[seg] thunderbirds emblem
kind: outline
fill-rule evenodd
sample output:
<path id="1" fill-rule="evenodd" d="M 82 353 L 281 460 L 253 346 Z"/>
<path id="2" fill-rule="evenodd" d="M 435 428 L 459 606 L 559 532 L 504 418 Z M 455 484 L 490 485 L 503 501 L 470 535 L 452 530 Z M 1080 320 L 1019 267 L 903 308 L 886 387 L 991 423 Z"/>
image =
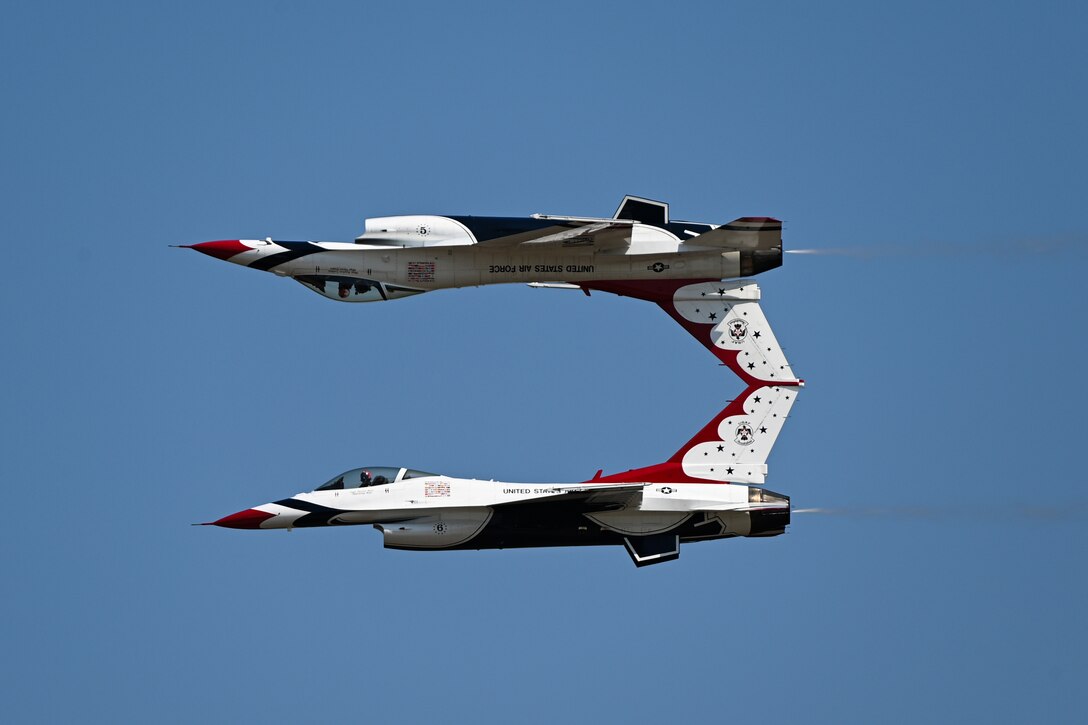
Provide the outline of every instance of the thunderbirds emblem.
<path id="1" fill-rule="evenodd" d="M 744 341 L 747 335 L 747 331 L 748 325 L 747 321 L 740 319 L 736 319 L 731 321 L 728 325 L 729 334 L 731 339 L 734 343 L 739 343 Z"/>
<path id="2" fill-rule="evenodd" d="M 742 422 L 737 427 L 735 435 L 735 440 L 738 444 L 745 445 L 751 444 L 754 440 L 754 430 L 748 422 Z"/>

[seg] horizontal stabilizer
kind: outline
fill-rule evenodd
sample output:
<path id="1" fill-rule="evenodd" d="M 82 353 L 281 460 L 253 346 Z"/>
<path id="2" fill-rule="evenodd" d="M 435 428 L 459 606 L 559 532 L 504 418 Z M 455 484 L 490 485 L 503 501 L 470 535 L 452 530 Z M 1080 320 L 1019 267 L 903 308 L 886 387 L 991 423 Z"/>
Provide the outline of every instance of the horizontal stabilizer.
<path id="1" fill-rule="evenodd" d="M 684 248 L 701 247 L 712 247 L 731 250 L 759 250 L 782 249 L 782 221 L 769 217 L 743 217 L 686 240 L 682 246 Z"/>

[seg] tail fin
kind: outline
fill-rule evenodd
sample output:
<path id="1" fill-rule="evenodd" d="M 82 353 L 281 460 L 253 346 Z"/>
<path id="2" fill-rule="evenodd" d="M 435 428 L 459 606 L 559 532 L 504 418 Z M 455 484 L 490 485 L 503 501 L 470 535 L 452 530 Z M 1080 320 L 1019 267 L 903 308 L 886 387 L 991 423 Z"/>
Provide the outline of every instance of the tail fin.
<path id="1" fill-rule="evenodd" d="M 596 283 L 593 288 L 655 301 L 746 383 L 746 389 L 668 460 L 659 465 L 604 477 L 600 481 L 693 482 L 729 481 L 763 485 L 767 472 L 766 461 L 804 382 L 796 378 L 759 305 L 760 291 L 754 281 L 738 280 L 729 282 L 621 283 Z"/>
<path id="2" fill-rule="evenodd" d="M 782 221 L 769 217 L 742 217 L 685 241 L 684 247 L 718 247 L 731 250 L 769 250 L 782 248 Z"/>
<path id="3" fill-rule="evenodd" d="M 763 485 L 768 471 L 766 462 L 797 396 L 797 388 L 804 383 L 799 380 L 795 386 L 777 385 L 754 385 L 747 388 L 742 395 L 733 401 L 669 459 L 668 463 L 678 466 L 687 479 L 710 481 L 728 481 Z"/>

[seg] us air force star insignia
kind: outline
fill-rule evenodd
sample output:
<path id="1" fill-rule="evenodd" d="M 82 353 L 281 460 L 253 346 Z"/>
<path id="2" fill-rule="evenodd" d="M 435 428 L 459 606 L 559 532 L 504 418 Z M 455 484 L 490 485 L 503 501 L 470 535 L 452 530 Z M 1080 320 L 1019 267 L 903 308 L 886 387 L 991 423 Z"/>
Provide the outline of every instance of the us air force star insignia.
<path id="1" fill-rule="evenodd" d="M 746 320 L 736 319 L 729 323 L 728 328 L 731 340 L 735 343 L 743 342 L 747 335 L 748 325 Z"/>
<path id="2" fill-rule="evenodd" d="M 660 489 L 660 492 L 664 494 L 669 494 L 673 493 L 675 489 L 671 488 L 672 487 L 665 486 Z"/>
<path id="3" fill-rule="evenodd" d="M 664 264 L 661 262 L 656 262 L 651 265 L 647 266 L 647 270 L 654 271 L 652 272 L 659 273 L 670 268 L 670 265 Z"/>
<path id="4" fill-rule="evenodd" d="M 439 534 L 444 534 L 447 530 L 447 524 L 444 522 L 436 522 L 433 526 L 434 533 Z"/>
<path id="5" fill-rule="evenodd" d="M 754 432 L 750 424 L 746 421 L 740 423 L 737 427 L 735 435 L 735 441 L 742 445 L 748 445 L 754 441 Z"/>

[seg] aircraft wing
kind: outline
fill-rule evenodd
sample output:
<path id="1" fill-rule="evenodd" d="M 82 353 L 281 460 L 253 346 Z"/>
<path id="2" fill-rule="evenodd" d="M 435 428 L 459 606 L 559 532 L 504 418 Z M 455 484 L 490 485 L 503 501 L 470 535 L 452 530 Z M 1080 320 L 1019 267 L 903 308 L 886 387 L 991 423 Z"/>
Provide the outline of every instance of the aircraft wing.
<path id="1" fill-rule="evenodd" d="M 596 220 L 569 218 L 548 218 L 540 221 L 555 221 L 553 224 L 529 230 L 519 230 L 515 233 L 479 240 L 476 245 L 483 247 L 506 248 L 521 247 L 527 249 L 541 249 L 545 248 L 602 250 L 623 249 L 629 245 L 633 223 L 625 220 Z"/>
<path id="2" fill-rule="evenodd" d="M 599 250 L 607 249 L 626 248 L 629 244 L 632 225 L 626 222 L 599 222 L 580 227 L 569 229 L 539 238 L 522 242 L 520 246 L 531 248 L 554 247 L 564 248 L 575 247 L 592 247 Z"/>
<path id="3" fill-rule="evenodd" d="M 540 487 L 543 492 L 538 498 L 520 500 L 515 502 L 494 504 L 492 506 L 499 507 L 552 505 L 573 506 L 595 511 L 619 509 L 628 506 L 635 498 L 640 496 L 647 484 L 639 483 L 635 484 L 590 484 L 560 485 L 549 487 Z"/>

